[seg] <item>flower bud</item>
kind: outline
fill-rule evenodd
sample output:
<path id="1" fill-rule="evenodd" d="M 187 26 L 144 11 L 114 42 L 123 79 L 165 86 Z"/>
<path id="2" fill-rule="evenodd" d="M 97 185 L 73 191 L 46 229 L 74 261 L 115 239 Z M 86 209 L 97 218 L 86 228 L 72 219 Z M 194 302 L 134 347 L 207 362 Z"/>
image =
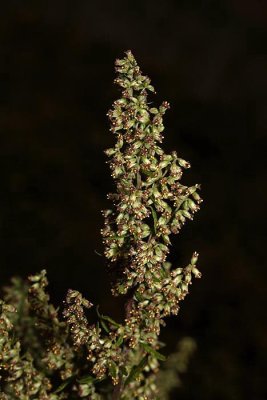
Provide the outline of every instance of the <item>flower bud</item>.
<path id="1" fill-rule="evenodd" d="M 166 224 L 166 219 L 165 218 L 161 216 L 158 220 L 157 224 L 158 226 L 162 226 Z"/>
<path id="2" fill-rule="evenodd" d="M 192 195 L 192 196 L 194 199 L 198 204 L 202 202 L 203 200 L 202 199 L 197 192 L 194 192 Z"/>
<path id="3" fill-rule="evenodd" d="M 188 212 L 190 211 L 185 210 L 181 210 L 182 213 L 184 217 L 189 218 L 187 219 L 192 219 L 192 217 L 190 213 Z"/>
<path id="4" fill-rule="evenodd" d="M 169 163 L 170 165 L 170 161 L 166 160 L 162 161 L 161 161 L 158 166 L 160 169 L 165 168 Z"/>
<path id="5" fill-rule="evenodd" d="M 197 278 L 201 278 L 202 275 L 200 271 L 195 267 L 192 269 L 192 272 L 195 276 Z"/>
<path id="6" fill-rule="evenodd" d="M 199 254 L 196 252 L 194 252 L 192 257 L 191 260 L 191 265 L 196 265 L 196 262 L 197 264 Z"/>
<path id="7" fill-rule="evenodd" d="M 133 145 L 133 149 L 136 150 L 140 148 L 143 144 L 141 141 L 136 141 Z"/>
<path id="8" fill-rule="evenodd" d="M 112 148 L 108 148 L 110 149 L 107 149 L 103 152 L 108 156 L 112 156 L 114 153 L 115 155 L 116 149 Z"/>
<path id="9" fill-rule="evenodd" d="M 140 117 L 139 115 L 138 120 L 142 123 L 146 124 L 150 121 L 150 117 L 148 112 L 146 110 L 142 109 L 140 112 Z"/>
<path id="10" fill-rule="evenodd" d="M 187 169 L 191 167 L 190 163 L 185 160 L 181 158 L 177 158 L 178 162 L 180 166 Z"/>

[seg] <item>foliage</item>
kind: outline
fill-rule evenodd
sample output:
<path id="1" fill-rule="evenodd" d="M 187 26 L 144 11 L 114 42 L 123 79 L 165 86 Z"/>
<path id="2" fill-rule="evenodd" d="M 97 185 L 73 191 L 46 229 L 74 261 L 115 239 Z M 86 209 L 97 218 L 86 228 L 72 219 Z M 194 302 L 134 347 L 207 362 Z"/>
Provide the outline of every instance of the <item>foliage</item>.
<path id="1" fill-rule="evenodd" d="M 5 289 L 0 305 L 0 356 L 1 400 L 28 399 L 52 400 L 85 398 L 94 400 L 103 399 L 141 400 L 150 399 L 167 399 L 169 390 L 179 384 L 178 374 L 182 373 L 195 346 L 188 340 L 180 343 L 180 350 L 170 357 L 160 371 L 159 367 L 165 356 L 159 351 L 163 344 L 159 340 L 160 331 L 166 317 L 178 313 L 181 301 L 185 298 L 193 276 L 199 278 L 201 274 L 196 266 L 198 255 L 195 251 L 186 267 L 173 268 L 167 258 L 169 251 L 171 234 L 177 234 L 187 219 L 192 219 L 199 206 L 201 199 L 198 193 L 199 185 L 188 187 L 180 183 L 183 170 L 190 167 L 189 163 L 178 156 L 176 152 L 167 155 L 159 145 L 163 139 L 163 116 L 170 105 L 165 101 L 157 108 L 151 107 L 147 100 L 148 92 L 154 92 L 150 79 L 142 74 L 131 52 L 127 50 L 125 58 L 116 61 L 117 77 L 114 82 L 122 88 L 122 97 L 114 102 L 108 114 L 111 124 L 111 130 L 116 136 L 115 146 L 106 151 L 117 190 L 107 196 L 112 202 L 110 209 L 103 211 L 105 222 L 101 231 L 109 270 L 113 272 L 112 295 L 125 297 L 125 320 L 119 324 L 111 318 L 101 314 L 97 308 L 97 322 L 91 324 L 86 312 L 94 306 L 77 291 L 69 289 L 63 308 L 62 317 L 51 303 L 47 291 L 46 270 L 30 277 L 26 283 L 15 277 L 11 286 Z"/>

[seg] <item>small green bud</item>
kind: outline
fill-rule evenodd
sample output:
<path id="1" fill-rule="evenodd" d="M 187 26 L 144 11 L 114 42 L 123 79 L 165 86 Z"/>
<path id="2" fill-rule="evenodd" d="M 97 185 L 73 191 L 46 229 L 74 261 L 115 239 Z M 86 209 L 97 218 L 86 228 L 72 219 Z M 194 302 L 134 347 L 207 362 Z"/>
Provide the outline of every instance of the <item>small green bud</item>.
<path id="1" fill-rule="evenodd" d="M 146 165 L 148 165 L 152 162 L 148 159 L 150 158 L 145 157 L 141 157 L 141 161 Z"/>
<path id="2" fill-rule="evenodd" d="M 182 172 L 182 170 L 175 162 L 171 164 L 170 170 L 172 174 L 179 176 L 181 176 Z"/>
<path id="3" fill-rule="evenodd" d="M 108 148 L 110 149 L 107 149 L 103 152 L 108 156 L 112 156 L 114 153 L 115 155 L 116 149 L 112 148 Z"/>
<path id="4" fill-rule="evenodd" d="M 193 268 L 192 269 L 192 273 L 194 274 L 196 278 L 201 278 L 202 275 L 200 271 L 195 267 Z"/>
<path id="5" fill-rule="evenodd" d="M 142 224 L 141 227 L 142 232 L 141 233 L 141 237 L 143 238 L 147 237 L 150 233 L 150 229 L 149 225 L 145 224 Z"/>
<path id="6" fill-rule="evenodd" d="M 133 145 L 133 149 L 136 150 L 140 148 L 143 144 L 141 141 L 136 141 Z"/>
<path id="7" fill-rule="evenodd" d="M 170 240 L 168 235 L 162 235 L 163 241 L 167 244 L 171 244 Z"/>
<path id="8" fill-rule="evenodd" d="M 115 62 L 116 67 L 117 66 L 121 66 L 125 65 L 127 61 L 124 59 L 116 59 Z"/>
<path id="9" fill-rule="evenodd" d="M 194 192 L 192 195 L 192 196 L 194 199 L 198 204 L 202 202 L 203 200 L 202 199 L 197 192 Z"/>
<path id="10" fill-rule="evenodd" d="M 191 167 L 190 163 L 185 160 L 181 158 L 177 158 L 177 160 L 180 166 L 187 169 Z"/>
<path id="11" fill-rule="evenodd" d="M 161 161 L 158 166 L 161 170 L 162 169 L 166 167 L 166 166 L 170 164 L 170 161 L 166 160 L 162 161 Z"/>
<path id="12" fill-rule="evenodd" d="M 199 254 L 196 252 L 194 252 L 192 258 L 191 259 L 191 263 L 192 265 L 196 265 L 196 262 L 197 264 Z"/>
<path id="13" fill-rule="evenodd" d="M 161 216 L 158 220 L 157 224 L 158 226 L 162 226 L 166 224 L 166 219 L 165 218 Z"/>
<path id="14" fill-rule="evenodd" d="M 185 217 L 189 219 L 192 219 L 192 215 L 190 214 L 191 213 L 186 210 L 181 210 L 181 212 L 183 215 Z"/>
<path id="15" fill-rule="evenodd" d="M 140 112 L 140 117 L 139 115 L 138 120 L 142 123 L 146 124 L 150 121 L 150 117 L 148 112 L 146 110 L 142 109 Z"/>

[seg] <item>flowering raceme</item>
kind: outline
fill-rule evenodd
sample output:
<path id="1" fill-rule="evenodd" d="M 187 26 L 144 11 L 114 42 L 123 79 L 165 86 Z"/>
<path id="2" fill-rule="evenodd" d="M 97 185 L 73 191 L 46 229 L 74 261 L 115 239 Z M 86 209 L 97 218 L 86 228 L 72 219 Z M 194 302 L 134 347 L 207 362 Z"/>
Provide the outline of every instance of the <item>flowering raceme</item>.
<path id="1" fill-rule="evenodd" d="M 122 295 L 125 299 L 125 317 L 123 323 L 118 323 L 111 318 L 101 314 L 97 308 L 98 322 L 90 324 L 84 310 L 92 308 L 92 304 L 77 291 L 69 289 L 64 304 L 63 319 L 59 316 L 58 311 L 51 305 L 46 291 L 47 281 L 45 270 L 30 277 L 27 283 L 14 278 L 12 286 L 6 289 L 0 305 L 0 370 L 1 386 L 0 399 L 33 399 L 48 400 L 85 398 L 94 400 L 105 399 L 139 400 L 167 398 L 167 390 L 157 384 L 160 362 L 166 358 L 158 351 L 163 344 L 159 341 L 160 327 L 165 325 L 164 318 L 179 312 L 180 302 L 185 298 L 193 276 L 199 278 L 201 275 L 197 267 L 198 254 L 194 252 L 188 266 L 174 268 L 167 259 L 171 242 L 170 236 L 179 232 L 187 219 L 192 219 L 200 204 L 199 185 L 188 187 L 180 183 L 184 170 L 190 167 L 189 163 L 178 156 L 175 151 L 167 155 L 160 146 L 163 140 L 163 117 L 170 105 L 165 101 L 157 108 L 151 106 L 147 99 L 149 92 L 155 92 L 149 78 L 142 73 L 131 51 L 127 51 L 125 57 L 115 62 L 117 75 L 115 82 L 122 90 L 121 98 L 115 101 L 108 115 L 111 125 L 111 131 L 116 137 L 114 147 L 105 151 L 115 184 L 115 192 L 107 195 L 111 202 L 111 208 L 103 211 L 104 226 L 101 230 L 108 266 L 113 272 L 112 292 L 114 296 Z"/>

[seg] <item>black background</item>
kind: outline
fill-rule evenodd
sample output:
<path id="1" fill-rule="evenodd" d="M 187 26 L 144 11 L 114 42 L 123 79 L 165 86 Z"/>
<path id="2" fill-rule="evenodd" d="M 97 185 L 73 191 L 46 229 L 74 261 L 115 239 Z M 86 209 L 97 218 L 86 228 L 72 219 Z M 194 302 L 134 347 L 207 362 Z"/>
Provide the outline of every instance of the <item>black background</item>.
<path id="1" fill-rule="evenodd" d="M 114 143 L 105 114 L 119 94 L 113 84 L 115 58 L 122 57 L 125 50 L 131 49 L 144 73 L 150 76 L 158 94 L 150 99 L 157 104 L 167 99 L 172 106 L 165 119 L 166 128 L 164 150 L 176 150 L 180 156 L 191 162 L 192 169 L 184 174 L 184 184 L 201 183 L 204 202 L 194 221 L 187 224 L 174 240 L 172 259 L 176 265 L 186 265 L 194 249 L 200 252 L 199 265 L 204 277 L 193 284 L 190 294 L 183 303 L 178 318 L 170 319 L 162 337 L 168 343 L 166 351 L 170 352 L 179 338 L 189 335 L 197 341 L 198 349 L 183 380 L 183 386 L 173 397 L 185 400 L 262 400 L 267 398 L 266 379 L 266 244 L 264 240 L 266 207 L 266 171 L 264 167 L 266 155 L 267 87 L 267 3 L 259 0 L 189 1 L 76 1 L 9 1 L 1 4 L 0 37 L 1 41 L 0 84 L 0 191 L 0 263 L 2 284 L 6 284 L 13 274 L 26 275 L 47 268 L 53 302 L 60 304 L 69 286 L 77 289 L 116 318 L 122 317 L 122 303 L 111 298 L 104 259 L 97 254 L 103 251 L 100 232 L 103 222 L 100 211 L 110 205 L 105 196 L 113 187 L 103 150 Z"/>

